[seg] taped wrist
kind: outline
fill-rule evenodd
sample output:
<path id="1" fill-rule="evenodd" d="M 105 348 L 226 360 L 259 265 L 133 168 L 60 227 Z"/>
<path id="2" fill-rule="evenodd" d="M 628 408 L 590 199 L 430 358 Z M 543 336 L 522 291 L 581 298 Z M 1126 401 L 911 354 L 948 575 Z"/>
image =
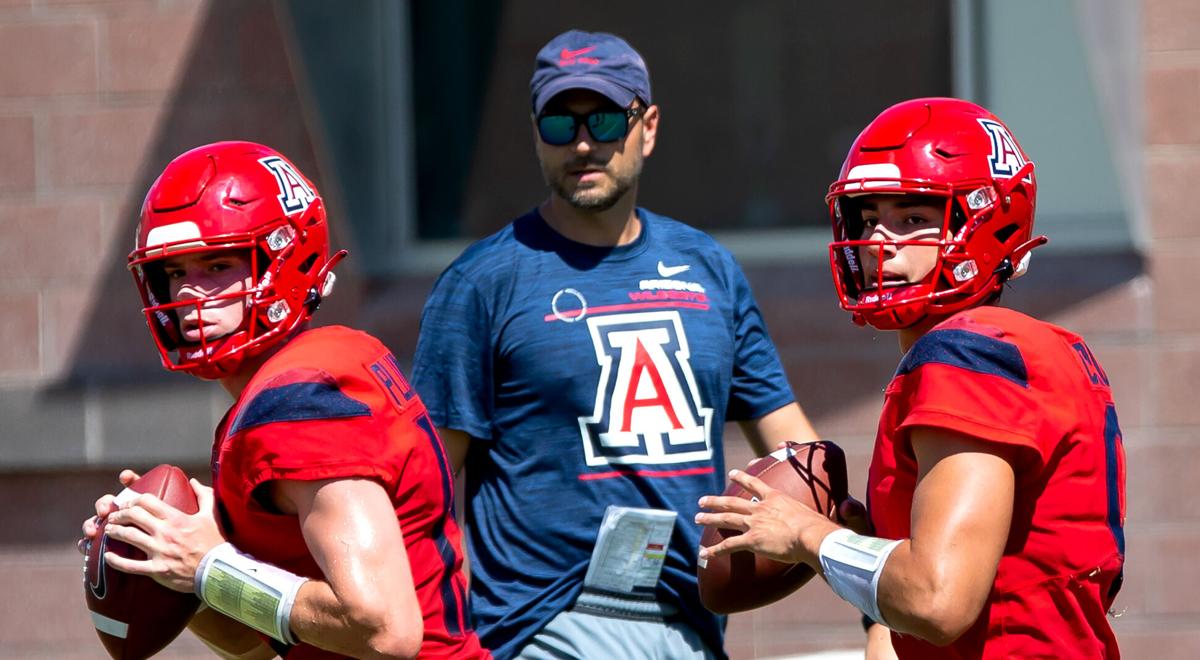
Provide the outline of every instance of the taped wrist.
<path id="1" fill-rule="evenodd" d="M 824 537 L 819 550 L 819 559 L 827 581 L 836 594 L 853 605 L 875 622 L 887 625 L 879 609 L 877 596 L 879 580 L 888 556 L 902 541 L 858 535 L 848 529 L 840 529 Z"/>
<path id="2" fill-rule="evenodd" d="M 277 640 L 292 645 L 298 643 L 289 626 L 292 607 L 300 587 L 307 579 L 272 565 L 257 560 L 239 551 L 231 543 L 224 543 L 211 549 L 205 556 L 198 567 L 195 578 L 196 592 L 204 604 Z"/>

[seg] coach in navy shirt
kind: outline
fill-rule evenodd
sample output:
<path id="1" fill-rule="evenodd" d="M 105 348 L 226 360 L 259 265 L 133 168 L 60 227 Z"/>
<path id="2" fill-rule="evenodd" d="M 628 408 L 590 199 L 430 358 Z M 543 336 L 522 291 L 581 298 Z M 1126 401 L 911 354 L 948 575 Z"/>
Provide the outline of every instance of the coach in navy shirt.
<path id="1" fill-rule="evenodd" d="M 530 87 L 537 154 L 551 195 L 545 201 L 497 233 L 471 246 L 440 276 L 424 310 L 415 362 L 414 383 L 443 439 L 456 470 L 465 465 L 473 621 L 484 644 L 499 658 L 723 658 L 723 619 L 702 608 L 696 587 L 696 558 L 701 530 L 693 523 L 699 497 L 724 488 L 722 433 L 726 421 L 739 421 L 758 454 L 782 440 L 810 441 L 816 436 L 791 391 L 745 277 L 730 253 L 701 231 L 635 206 L 642 163 L 654 150 L 659 118 L 644 61 L 624 40 L 610 34 L 569 31 L 554 38 L 538 54 Z M 610 505 L 677 512 L 666 548 L 650 544 L 633 561 L 640 569 L 641 586 L 585 578 L 606 510 Z"/>

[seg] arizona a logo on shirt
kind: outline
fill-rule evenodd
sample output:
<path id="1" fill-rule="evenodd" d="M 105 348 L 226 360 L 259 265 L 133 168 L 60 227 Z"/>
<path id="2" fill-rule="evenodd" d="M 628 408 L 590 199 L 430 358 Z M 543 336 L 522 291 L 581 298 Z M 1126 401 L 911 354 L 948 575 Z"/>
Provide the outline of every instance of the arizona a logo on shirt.
<path id="1" fill-rule="evenodd" d="M 590 317 L 588 325 L 601 373 L 597 389 L 594 414 L 579 419 L 586 462 L 590 467 L 612 464 L 666 464 L 711 459 L 711 408 L 703 407 L 689 362 L 690 354 L 680 315 L 676 310 Z"/>

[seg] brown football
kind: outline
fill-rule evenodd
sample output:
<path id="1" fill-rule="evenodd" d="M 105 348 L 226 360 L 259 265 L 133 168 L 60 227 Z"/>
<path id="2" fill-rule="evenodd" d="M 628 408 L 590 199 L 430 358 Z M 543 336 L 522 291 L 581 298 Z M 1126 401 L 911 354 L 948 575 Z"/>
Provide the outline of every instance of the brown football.
<path id="1" fill-rule="evenodd" d="M 731 554 L 700 561 L 698 569 L 699 590 L 702 602 L 712 612 L 726 614 L 754 609 L 776 601 L 792 593 L 811 579 L 815 574 L 812 568 L 803 563 L 793 564 L 778 562 L 743 550 Z M 789 443 L 787 448 L 778 450 L 752 464 L 746 472 L 832 519 L 836 519 L 837 506 L 848 497 L 847 474 L 844 451 L 828 440 L 808 443 Z M 740 531 L 705 527 L 701 537 L 701 547 L 709 547 L 730 536 L 740 535 Z M 749 494 L 739 485 L 731 482 L 722 495 L 749 498 Z"/>
<path id="2" fill-rule="evenodd" d="M 117 660 L 138 660 L 152 656 L 167 645 L 180 634 L 200 605 L 195 594 L 178 592 L 161 585 L 149 577 L 124 573 L 108 566 L 104 559 L 105 553 L 115 553 L 127 558 L 145 559 L 144 553 L 130 545 L 109 539 L 104 532 L 105 520 L 99 526 L 99 541 L 89 544 L 85 560 L 84 581 L 85 598 L 96 631 L 109 654 Z M 138 493 L 149 493 L 185 513 L 192 514 L 198 512 L 198 501 L 185 473 L 176 466 L 160 465 L 148 471 L 117 497 L 132 498 Z"/>

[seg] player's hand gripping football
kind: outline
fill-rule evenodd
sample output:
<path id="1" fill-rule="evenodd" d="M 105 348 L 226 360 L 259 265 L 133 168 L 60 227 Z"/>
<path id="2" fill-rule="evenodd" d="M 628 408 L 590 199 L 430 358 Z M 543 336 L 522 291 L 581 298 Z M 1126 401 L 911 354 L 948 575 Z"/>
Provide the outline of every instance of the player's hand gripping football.
<path id="1" fill-rule="evenodd" d="M 119 508 L 115 503 L 113 495 L 105 495 L 96 501 L 97 517 L 86 521 L 83 526 L 85 538 L 79 546 L 85 549 L 87 540 L 94 540 L 99 519 L 107 517 L 106 532 L 109 538 L 127 543 L 143 551 L 148 557 L 144 560 L 133 560 L 108 552 L 105 557 L 109 565 L 124 572 L 149 576 L 166 587 L 181 592 L 193 592 L 195 571 L 208 550 L 224 541 L 215 520 L 213 490 L 191 478 L 190 483 L 198 501 L 199 511 L 193 515 L 187 515 L 150 494 L 141 494 Z M 123 470 L 118 479 L 127 487 L 140 476 L 130 470 Z"/>
<path id="2" fill-rule="evenodd" d="M 107 516 L 118 508 L 115 502 L 116 495 L 112 494 L 105 494 L 95 501 L 95 516 L 85 519 L 82 525 L 83 538 L 77 544 L 77 548 L 81 554 L 87 555 L 89 543 L 96 541 L 99 525 Z M 118 478 L 121 484 L 127 487 L 139 478 L 140 474 L 128 469 L 121 471 Z"/>
<path id="3" fill-rule="evenodd" d="M 776 490 L 757 478 L 740 470 L 731 470 L 730 479 L 750 492 L 754 498 L 708 496 L 700 498 L 701 513 L 696 515 L 696 523 L 728 529 L 735 529 L 742 533 L 700 550 L 700 558 L 705 559 L 743 550 L 786 563 L 804 563 L 820 570 L 817 554 L 825 535 L 839 528 L 837 524 L 783 492 Z M 852 498 L 848 498 L 838 506 L 838 518 L 848 527 L 861 534 L 870 533 L 870 524 L 863 504 Z"/>
<path id="4" fill-rule="evenodd" d="M 868 513 L 864 504 L 852 497 L 848 496 L 837 506 L 837 516 L 840 523 L 854 532 L 863 535 L 874 535 L 874 528 L 870 521 Z M 786 449 L 790 442 L 785 441 L 777 444 L 775 449 Z M 747 465 L 748 470 L 763 458 L 756 458 Z"/>
<path id="5" fill-rule="evenodd" d="M 701 549 L 699 556 L 703 559 L 745 550 L 782 562 L 791 563 L 803 562 L 815 567 L 819 564 L 816 556 L 820 542 L 826 534 L 838 529 L 838 525 L 802 503 L 741 470 L 732 470 L 729 478 L 753 495 L 752 499 L 724 496 L 704 496 L 699 501 L 699 506 L 709 512 L 697 513 L 695 520 L 698 524 L 742 531 L 742 534 L 726 538 L 716 545 Z"/>

